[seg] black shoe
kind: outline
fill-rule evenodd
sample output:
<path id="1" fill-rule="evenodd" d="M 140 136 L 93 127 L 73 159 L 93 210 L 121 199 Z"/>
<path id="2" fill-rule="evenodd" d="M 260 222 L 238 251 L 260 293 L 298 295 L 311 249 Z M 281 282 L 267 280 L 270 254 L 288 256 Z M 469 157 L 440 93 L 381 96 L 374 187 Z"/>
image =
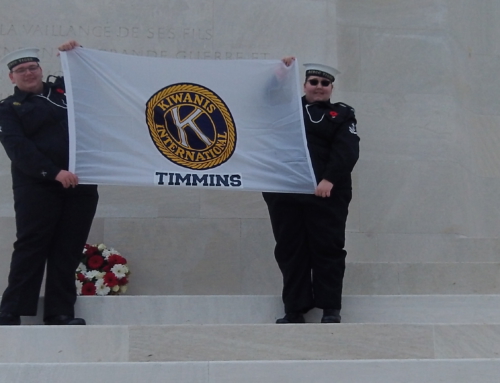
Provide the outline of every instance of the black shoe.
<path id="1" fill-rule="evenodd" d="M 278 324 L 282 324 L 301 323 L 305 323 L 305 320 L 303 314 L 299 313 L 287 313 L 284 317 L 276 320 L 277 325 Z"/>
<path id="2" fill-rule="evenodd" d="M 86 325 L 85 319 L 81 318 L 75 318 L 70 316 L 64 315 L 56 315 L 58 316 L 53 316 L 48 318 L 44 320 L 44 324 L 47 325 Z"/>
<path id="3" fill-rule="evenodd" d="M 323 315 L 321 321 L 321 323 L 341 323 L 341 321 L 340 310 L 336 309 L 324 309 L 323 311 Z"/>
<path id="4" fill-rule="evenodd" d="M 21 321 L 20 316 L 11 314 L 9 313 L 0 313 L 0 326 L 11 326 L 20 325 Z"/>

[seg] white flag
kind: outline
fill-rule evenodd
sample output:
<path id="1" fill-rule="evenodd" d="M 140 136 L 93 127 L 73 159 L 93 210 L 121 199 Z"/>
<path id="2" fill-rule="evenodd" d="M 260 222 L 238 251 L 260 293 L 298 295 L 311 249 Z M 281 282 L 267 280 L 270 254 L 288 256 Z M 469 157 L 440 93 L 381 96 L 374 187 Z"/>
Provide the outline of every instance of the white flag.
<path id="1" fill-rule="evenodd" d="M 315 182 L 306 144 L 302 113 L 298 64 L 286 68 L 279 60 L 184 60 L 133 56 L 80 48 L 61 53 L 67 95 L 70 137 L 70 170 L 78 175 L 81 184 L 146 185 L 169 187 L 200 187 L 204 188 L 306 193 L 314 193 Z"/>

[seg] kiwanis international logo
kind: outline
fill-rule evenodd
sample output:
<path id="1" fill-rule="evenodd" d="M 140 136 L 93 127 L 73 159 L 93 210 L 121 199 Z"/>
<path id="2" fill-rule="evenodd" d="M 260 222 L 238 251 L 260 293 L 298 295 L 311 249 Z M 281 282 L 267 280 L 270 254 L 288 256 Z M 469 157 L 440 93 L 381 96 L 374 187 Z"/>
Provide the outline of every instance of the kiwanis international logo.
<path id="1" fill-rule="evenodd" d="M 209 89 L 196 84 L 186 83 L 179 83 L 165 87 L 153 95 L 146 104 L 146 119 L 151 137 L 157 149 L 168 159 L 178 165 L 191 169 L 201 170 L 215 168 L 228 160 L 234 152 L 236 144 L 236 131 L 234 121 L 228 108 L 221 98 Z"/>

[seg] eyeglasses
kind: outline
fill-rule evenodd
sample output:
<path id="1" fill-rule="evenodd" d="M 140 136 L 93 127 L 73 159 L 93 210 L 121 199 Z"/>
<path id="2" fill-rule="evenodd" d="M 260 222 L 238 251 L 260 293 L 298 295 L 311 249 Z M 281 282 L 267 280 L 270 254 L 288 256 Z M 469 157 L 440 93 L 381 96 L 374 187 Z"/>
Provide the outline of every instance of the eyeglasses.
<path id="1" fill-rule="evenodd" d="M 20 75 L 22 75 L 28 72 L 33 73 L 37 71 L 40 67 L 39 65 L 33 65 L 28 67 L 16 69 L 17 70 L 12 70 L 13 73 Z"/>
<path id="2" fill-rule="evenodd" d="M 319 83 L 324 87 L 328 87 L 332 82 L 328 80 L 321 80 L 321 81 L 317 79 L 311 79 L 306 81 L 310 83 L 309 84 L 313 86 L 317 86 Z"/>

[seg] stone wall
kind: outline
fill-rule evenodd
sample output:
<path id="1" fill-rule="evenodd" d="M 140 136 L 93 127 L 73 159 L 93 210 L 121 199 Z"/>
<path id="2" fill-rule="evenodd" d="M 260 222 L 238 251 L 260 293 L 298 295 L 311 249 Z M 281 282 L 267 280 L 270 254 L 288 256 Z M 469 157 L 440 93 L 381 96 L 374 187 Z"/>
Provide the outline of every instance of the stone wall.
<path id="1" fill-rule="evenodd" d="M 71 38 L 87 47 L 121 53 L 185 59 L 274 59 L 296 54 L 300 62 L 317 61 L 339 67 L 340 72 L 333 98 L 356 107 L 361 145 L 361 157 L 354 173 L 354 196 L 349 213 L 347 238 L 348 262 L 345 293 L 357 294 L 499 293 L 499 217 L 496 198 L 500 189 L 500 113 L 497 105 L 500 94 L 500 54 L 499 27 L 500 5 L 492 1 L 452 0 L 253 0 L 75 0 L 19 1 L 12 3 L 1 0 L 0 55 L 27 45 L 41 47 L 41 61 L 45 74 L 61 74 L 56 46 Z M 133 267 L 129 294 L 279 294 L 282 280 L 273 258 L 273 240 L 265 205 L 259 193 L 160 189 L 154 188 L 104 186 L 100 188 L 101 199 L 89 242 L 103 242 L 120 250 Z M 7 266 L 15 237 L 9 162 L 4 151 L 0 149 L 0 257 Z M 12 90 L 5 68 L 0 68 L 0 98 L 7 96 Z M 5 266 L 0 274 L 0 291 L 5 287 L 8 270 Z"/>

